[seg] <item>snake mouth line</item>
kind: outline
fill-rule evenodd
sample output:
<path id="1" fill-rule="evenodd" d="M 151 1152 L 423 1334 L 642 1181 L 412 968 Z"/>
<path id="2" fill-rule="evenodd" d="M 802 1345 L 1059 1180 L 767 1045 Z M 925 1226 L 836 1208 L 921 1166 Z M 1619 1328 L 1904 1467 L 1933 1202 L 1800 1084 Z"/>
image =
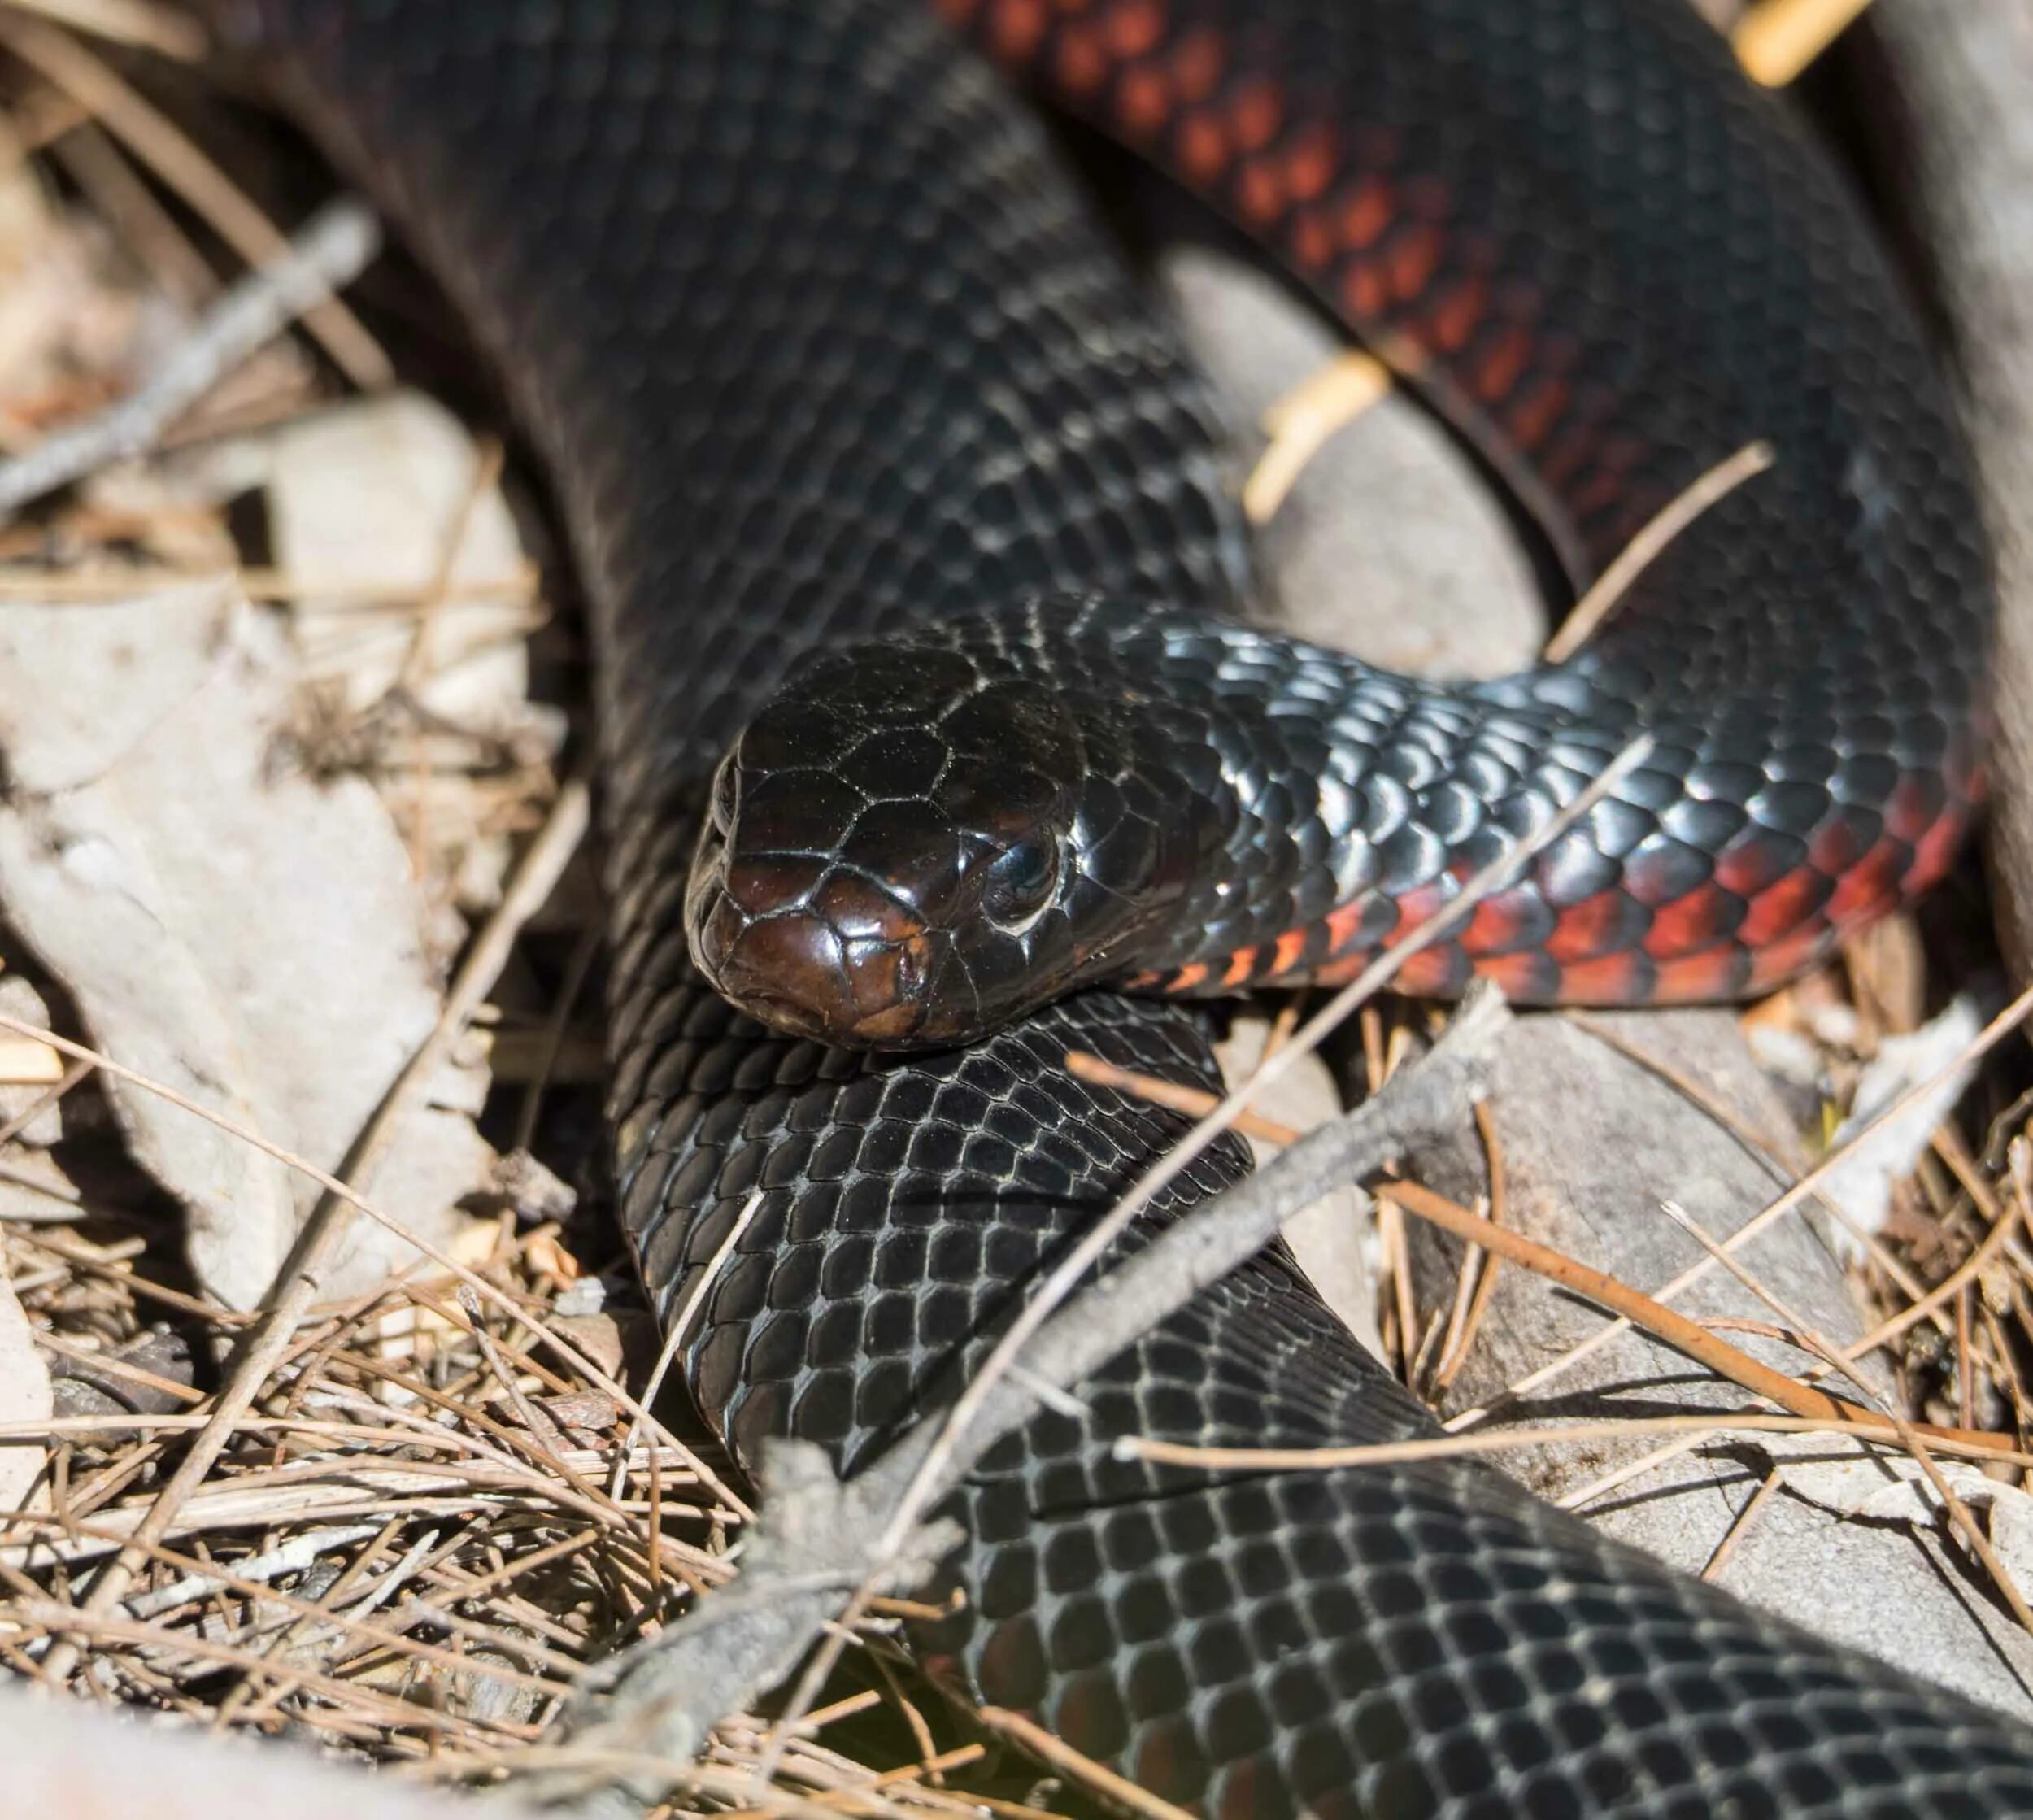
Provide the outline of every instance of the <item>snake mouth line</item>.
<path id="1" fill-rule="evenodd" d="M 735 1000 L 714 982 L 715 986 L 747 1015 L 768 1028 L 791 1036 L 824 1042 L 828 1037 L 825 1020 L 792 1001 L 759 993 L 747 994 Z"/>

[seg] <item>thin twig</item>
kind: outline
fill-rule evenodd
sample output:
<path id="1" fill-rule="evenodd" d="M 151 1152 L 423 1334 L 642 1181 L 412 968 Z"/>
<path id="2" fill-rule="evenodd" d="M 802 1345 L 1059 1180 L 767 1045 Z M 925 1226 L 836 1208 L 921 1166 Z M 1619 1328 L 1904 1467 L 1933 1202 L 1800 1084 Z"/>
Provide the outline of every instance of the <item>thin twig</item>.
<path id="1" fill-rule="evenodd" d="M 694 1318 L 730 1256 L 763 1204 L 763 1190 L 753 1190 L 705 1266 L 684 1303 L 667 1321 L 664 1340 L 639 1400 L 644 1408 L 654 1408 L 667 1375 L 689 1332 Z M 640 1430 L 640 1422 L 632 1421 L 622 1451 L 623 1460 L 635 1444 Z M 618 1471 L 611 1491 L 619 1496 L 620 1481 Z"/>
<path id="2" fill-rule="evenodd" d="M 165 428 L 233 368 L 317 302 L 351 280 L 370 263 L 380 245 L 380 227 L 372 211 L 357 199 L 344 198 L 328 205 L 308 222 L 281 257 L 242 278 L 208 310 L 197 327 L 137 391 L 97 416 L 52 435 L 31 450 L 0 465 L 0 513 L 6 513 L 120 459 L 139 455 L 154 445 Z"/>
<path id="3" fill-rule="evenodd" d="M 1275 516 L 1304 468 L 1336 433 L 1372 407 L 1391 391 L 1394 381 L 1390 369 L 1373 355 L 1360 349 L 1347 348 L 1340 351 L 1265 411 L 1262 424 L 1269 441 L 1243 484 L 1240 497 L 1244 515 L 1252 525 L 1262 526 Z"/>
<path id="4" fill-rule="evenodd" d="M 0 1145 L 7 1144 L 22 1134 L 46 1109 L 59 1103 L 93 1072 L 93 1065 L 86 1061 L 74 1061 L 57 1081 L 52 1083 L 0 1126 Z"/>
<path id="5" fill-rule="evenodd" d="M 1106 1804 L 1147 1820 L 1191 1820 L 1187 1811 L 1163 1800 L 1071 1747 L 1055 1734 L 1022 1714 L 1003 1708 L 977 1708 L 974 1716 L 991 1731 L 1011 1739 L 1031 1756 L 1064 1773 L 1100 1796 Z"/>
<path id="6" fill-rule="evenodd" d="M 1456 1331 L 1452 1333 L 1434 1380 L 1436 1390 L 1444 1394 L 1468 1360 L 1492 1296 L 1500 1267 L 1498 1257 L 1484 1248 L 1477 1253 L 1482 1261 L 1465 1315 Z M 1501 1229 L 1507 1225 L 1508 1187 L 1503 1149 L 1493 1114 L 1487 1102 L 1478 1102 L 1474 1113 L 1483 1143 L 1490 1180 L 1488 1222 Z M 1465 1255 L 1463 1269 L 1467 1269 L 1469 1258 Z"/>
<path id="7" fill-rule="evenodd" d="M 1565 662 L 1582 647 L 1622 602 L 1635 581 L 1688 525 L 1749 478 L 1770 468 L 1775 458 L 1771 446 L 1761 441 L 1750 443 L 1703 473 L 1646 523 L 1584 593 L 1548 642 L 1543 656 L 1549 663 Z"/>
<path id="8" fill-rule="evenodd" d="M 573 947 L 558 989 L 556 999 L 541 1032 L 535 1062 L 523 1090 L 511 1151 L 527 1151 L 534 1143 L 544 1097 L 570 1030 L 572 1019 L 602 943 L 598 925 L 584 931 Z"/>
<path id="9" fill-rule="evenodd" d="M 284 257 L 289 243 L 274 225 L 189 138 L 85 46 L 63 31 L 33 20 L 0 15 L 0 42 L 94 115 L 163 182 L 210 224 L 250 268 L 261 268 Z M 391 383 L 394 372 L 388 358 L 350 311 L 335 298 L 327 298 L 306 312 L 306 325 L 350 383 L 363 391 L 379 390 Z"/>
<path id="10" fill-rule="evenodd" d="M 219 276 L 134 163 L 129 153 L 88 113 L 81 109 L 76 126 L 50 142 L 48 151 L 167 298 L 185 316 L 197 316 L 217 297 L 223 285 Z"/>
<path id="11" fill-rule="evenodd" d="M 1717 1583 L 1726 1565 L 1744 1536 L 1748 1535 L 1783 1483 L 1780 1468 L 1775 1465 L 1739 1513 L 1697 1577 L 1708 1583 Z"/>
<path id="12" fill-rule="evenodd" d="M 207 35 L 198 20 L 189 14 L 148 0 L 5 0 L 15 11 L 35 14 L 71 29 L 193 63 L 202 59 L 207 51 Z"/>
<path id="13" fill-rule="evenodd" d="M 1757 0 L 1734 29 L 1730 39 L 1740 64 L 1752 79 L 1765 87 L 1782 87 L 1791 84 L 1865 10 L 1869 0 Z"/>
<path id="14" fill-rule="evenodd" d="M 1859 1147 L 1873 1140 L 1883 1125 L 1905 1114 L 1948 1079 L 1991 1052 L 2033 1013 L 2033 986 L 2027 987 L 1958 1054 L 1896 1099 L 1722 1243 L 1726 1251 L 1737 1252 L 1819 1189 L 1823 1182 Z M 1630 1329 L 1631 1323 L 1621 1316 L 1595 1333 L 1508 1387 L 1499 1399 L 1451 1418 L 1445 1425 L 1450 1431 L 1459 1431 L 1489 1419 L 1502 1406 L 1543 1387 Z M 1655 1300 L 1666 1303 L 1704 1278 L 1717 1267 L 1712 1259 L 1703 1258 L 1652 1294 Z"/>
<path id="15" fill-rule="evenodd" d="M 1209 1091 L 1125 1067 L 1085 1051 L 1070 1050 L 1063 1057 L 1066 1072 L 1084 1082 L 1108 1089 L 1197 1120 L 1209 1116 L 1220 1104 L 1220 1096 Z M 1235 1115 L 1230 1129 L 1243 1135 L 1277 1146 L 1288 1145 L 1304 1134 L 1295 1128 L 1247 1108 Z"/>
<path id="16" fill-rule="evenodd" d="M 1674 1435 L 1700 1436 L 1743 1433 L 1817 1434 L 1896 1448 L 1902 1445 L 1898 1423 L 1886 1416 L 1852 1422 L 1752 1412 L 1591 1419 L 1582 1422 L 1415 1438 L 1405 1441 L 1307 1448 L 1202 1448 L 1133 1436 L 1118 1438 L 1112 1448 L 1117 1458 L 1236 1472 L 1327 1470 L 1465 1457 L 1566 1443 L 1587 1443 L 1637 1436 Z M 1962 1458 L 2033 1465 L 2033 1454 L 1995 1452 L 1989 1448 L 1940 1439 L 1934 1443 L 1936 1451 Z"/>

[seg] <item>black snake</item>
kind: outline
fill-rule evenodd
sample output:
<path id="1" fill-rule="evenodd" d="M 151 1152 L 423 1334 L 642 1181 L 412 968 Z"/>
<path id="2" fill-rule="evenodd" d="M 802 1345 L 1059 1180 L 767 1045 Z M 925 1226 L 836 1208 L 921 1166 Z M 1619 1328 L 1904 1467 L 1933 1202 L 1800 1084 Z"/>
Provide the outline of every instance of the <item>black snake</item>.
<path id="1" fill-rule="evenodd" d="M 1068 1076 L 1069 1047 L 1192 1085 L 1215 1079 L 1202 1027 L 1178 1005 L 1095 989 L 1036 1009 L 1063 985 L 1127 973 L 1185 991 L 1347 966 L 1571 795 L 1631 731 L 1657 735 L 1655 759 L 1412 980 L 1444 989 L 1478 965 L 1528 996 L 1714 996 L 1761 985 L 1940 869 L 1971 803 L 1988 582 L 1959 444 L 1921 342 L 1852 207 L 1780 107 L 1751 93 L 1681 0 L 995 0 L 952 7 L 998 53 L 1219 201 L 1389 350 L 1517 487 L 1577 574 L 1592 573 L 1661 501 L 1753 436 L 1779 455 L 1651 568 L 1616 626 L 1576 665 L 1480 689 L 1440 692 L 1228 629 L 1248 569 L 1203 391 L 1139 301 L 1034 120 L 917 0 L 215 0 L 339 159 L 370 180 L 465 316 L 549 471 L 592 605 L 611 847 L 612 1115 L 625 1217 L 660 1308 L 683 1300 L 752 1192 L 762 1199 L 682 1354 L 689 1389 L 741 1458 L 785 1430 L 825 1442 L 849 1470 L 953 1378 L 1039 1269 L 1177 1134 L 1175 1117 Z M 1279 1255 L 1226 1280 L 987 1459 L 964 1496 L 965 1613 L 925 1641 L 933 1662 L 1169 1798 L 1220 1814 L 2033 1811 L 2033 1741 L 2016 1726 L 1752 1611 L 1605 1540 L 1474 1464 L 1218 1476 L 1114 1460 L 1111 1435 L 1307 1447 L 1428 1432 L 1430 1419 L 1351 1342 Z M 973 1046 L 883 1059 L 773 1033 L 729 1008 L 688 957 L 686 880 L 717 764 L 803 656 L 852 636 L 886 641 L 799 672 L 722 777 L 692 908 L 708 959 L 779 1025 L 892 1043 L 1002 1026 Z M 1169 1218 L 1245 1166 L 1230 1146 L 1206 1156 L 1154 1217 Z M 1163 890 L 1185 916 L 1132 932 L 1138 889 Z"/>

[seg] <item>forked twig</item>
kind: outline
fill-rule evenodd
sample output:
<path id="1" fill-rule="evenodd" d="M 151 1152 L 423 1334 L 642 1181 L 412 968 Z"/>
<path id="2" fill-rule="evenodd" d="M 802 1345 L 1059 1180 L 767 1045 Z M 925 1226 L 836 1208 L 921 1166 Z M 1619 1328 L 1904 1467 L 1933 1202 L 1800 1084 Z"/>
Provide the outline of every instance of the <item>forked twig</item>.
<path id="1" fill-rule="evenodd" d="M 1508 1018 L 1500 999 L 1486 989 L 1475 993 L 1428 1056 L 1402 1070 L 1363 1107 L 1309 1134 L 1258 1175 L 1207 1201 L 1083 1291 L 1035 1332 L 980 1404 L 979 1417 L 956 1435 L 942 1413 L 925 1417 L 870 1468 L 842 1484 L 822 1451 L 802 1443 L 777 1443 L 764 1452 L 761 1518 L 747 1536 L 742 1576 L 675 1622 L 657 1639 L 589 1676 L 577 1734 L 598 1749 L 682 1761 L 699 1749 L 712 1727 L 793 1670 L 817 1636 L 833 1637 L 838 1613 L 864 1609 L 872 1591 L 914 1583 L 958 1539 L 937 1526 L 909 1530 L 897 1549 L 898 1513 L 929 1480 L 932 1501 L 944 1496 L 991 1444 L 1030 1418 L 1055 1390 L 1072 1386 L 1269 1242 L 1285 1221 L 1317 1200 L 1325 1184 L 1369 1173 L 1458 1121 L 1478 1085 L 1489 1048 Z M 603 1819 L 634 1812 L 658 1793 L 651 1778 L 623 1788 L 551 1782 L 525 1792 Z"/>

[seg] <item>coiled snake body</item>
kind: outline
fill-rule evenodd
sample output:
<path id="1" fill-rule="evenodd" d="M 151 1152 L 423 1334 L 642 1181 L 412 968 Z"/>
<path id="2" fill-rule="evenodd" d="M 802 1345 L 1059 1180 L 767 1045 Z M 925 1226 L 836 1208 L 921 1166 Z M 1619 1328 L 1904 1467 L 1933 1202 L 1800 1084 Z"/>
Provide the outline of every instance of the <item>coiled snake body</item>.
<path id="1" fill-rule="evenodd" d="M 754 1191 L 761 1209 L 712 1284 L 682 1356 L 691 1394 L 742 1457 L 785 1430 L 826 1443 L 848 1470 L 952 1380 L 1037 1272 L 1178 1134 L 1176 1118 L 1066 1075 L 1068 1047 L 1200 1086 L 1215 1079 L 1203 1032 L 1182 1008 L 1097 989 L 1038 1008 L 1060 986 L 1128 971 L 1182 990 L 1347 967 L 1559 803 L 1635 730 L 1656 735 L 1654 759 L 1411 979 L 1440 989 L 1479 964 L 1528 996 L 1716 996 L 1764 984 L 1940 869 L 1970 806 L 1987 581 L 1957 442 L 1918 337 L 1846 199 L 1777 107 L 1748 93 L 1682 0 L 957 0 L 948 8 L 1001 55 L 1212 196 L 1393 352 L 1518 488 L 1583 575 L 1703 468 L 1761 436 L 1778 460 L 1672 546 L 1593 651 L 1571 667 L 1471 690 L 1430 690 L 1214 624 L 1248 581 L 1205 398 L 1091 227 L 1034 121 L 916 0 L 236 0 L 215 10 L 268 57 L 336 155 L 369 176 L 468 319 L 551 473 L 593 610 L 612 852 L 613 1115 L 625 1217 L 661 1308 L 682 1302 Z M 1025 1709 L 1165 1798 L 1221 1813 L 2033 1811 L 2033 1742 L 2012 1725 L 1683 1580 L 1465 1463 L 1219 1477 L 1114 1460 L 1112 1435 L 1299 1448 L 1426 1433 L 1430 1425 L 1273 1254 L 1223 1282 L 990 1456 L 960 1498 L 967 1607 L 926 1648 L 990 1702 Z M 710 793 L 716 800 L 690 910 L 705 959 L 777 1026 L 873 1042 L 977 1042 L 881 1058 L 771 1030 L 733 1010 L 691 964 L 686 882 Z M 710 790 L 720 759 L 805 653 L 874 633 L 890 643 L 802 672 Z M 1156 932 L 1099 910 L 1134 875 L 1184 914 Z M 1210 1152 L 1154 1217 L 1168 1219 L 1245 1166 L 1231 1147 Z M 885 877 L 875 860 L 936 850 L 935 877 Z M 1111 671 L 1151 714 L 1082 694 Z"/>

